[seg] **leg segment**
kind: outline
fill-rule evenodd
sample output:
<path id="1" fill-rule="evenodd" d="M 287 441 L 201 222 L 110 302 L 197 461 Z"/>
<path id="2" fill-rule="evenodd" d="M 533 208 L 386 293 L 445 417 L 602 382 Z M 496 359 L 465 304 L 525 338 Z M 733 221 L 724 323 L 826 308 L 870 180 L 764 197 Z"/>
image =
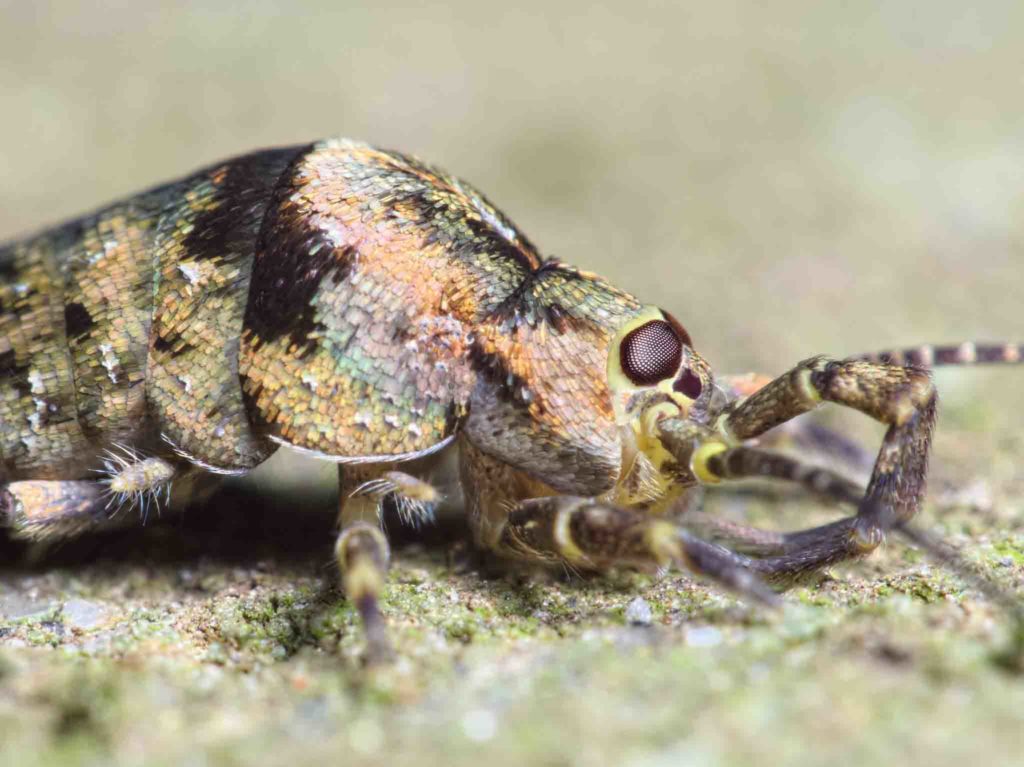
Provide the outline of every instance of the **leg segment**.
<path id="1" fill-rule="evenodd" d="M 927 471 L 927 463 L 936 410 L 936 393 L 926 370 L 856 361 L 836 361 L 821 357 L 802 362 L 793 370 L 759 389 L 747 399 L 726 407 L 717 424 L 730 443 L 751 439 L 827 401 L 851 407 L 889 425 L 866 492 L 858 503 L 858 515 L 815 529 L 785 536 L 782 541 L 755 539 L 750 543 L 780 554 L 751 562 L 750 566 L 770 581 L 784 583 L 840 561 L 862 556 L 878 547 L 888 529 L 906 524 L 916 513 L 922 500 Z M 696 446 L 674 438 L 675 426 L 667 421 L 662 428 L 667 449 L 687 459 L 695 475 L 704 482 L 730 472 L 728 446 L 710 441 Z"/>
<path id="2" fill-rule="evenodd" d="M 11 528 L 18 537 L 33 540 L 53 539 L 73 536 L 106 521 L 110 517 L 107 508 L 108 498 L 105 487 L 100 483 L 92 481 L 77 481 L 31 480 L 11 483 L 0 489 L 0 522 Z"/>
<path id="3" fill-rule="evenodd" d="M 800 452 L 823 457 L 831 464 L 865 474 L 871 469 L 874 457 L 859 445 L 840 433 L 808 418 L 797 418 L 783 424 L 759 440 L 761 446 L 777 449 L 793 448 Z M 749 373 L 718 376 L 716 382 L 722 398 L 722 407 L 748 397 L 772 382 L 771 378 L 762 374 Z"/>
<path id="4" fill-rule="evenodd" d="M 753 573 L 748 559 L 695 537 L 684 529 L 666 520 L 653 517 L 642 510 L 619 507 L 598 501 L 570 496 L 552 496 L 520 502 L 510 513 L 497 541 L 499 553 L 549 564 L 560 562 L 588 570 L 601 570 L 620 565 L 648 567 L 682 566 L 694 573 L 706 576 L 749 599 L 774 606 L 778 600 L 774 592 Z"/>
<path id="5" fill-rule="evenodd" d="M 937 394 L 927 372 L 919 369 L 855 361 L 835 361 L 824 358 L 814 358 L 801 364 L 728 411 L 719 423 L 723 432 L 739 440 L 749 439 L 826 401 L 851 407 L 889 425 L 874 467 L 865 497 L 860 504 L 856 529 L 866 543 L 897 523 L 908 521 L 916 514 L 923 496 L 931 438 L 936 414 Z"/>
<path id="6" fill-rule="evenodd" d="M 433 520 L 435 509 L 442 499 L 441 493 L 430 483 L 406 473 L 397 471 L 383 471 L 378 477 L 366 481 L 352 492 L 350 496 L 371 496 L 382 502 L 389 497 L 393 498 L 399 519 L 405 524 L 418 528 L 422 525 Z"/>
<path id="7" fill-rule="evenodd" d="M 384 465 L 339 465 L 339 519 L 340 531 L 335 550 L 344 589 L 348 598 L 359 611 L 367 637 L 367 658 L 371 663 L 386 659 L 392 652 L 384 620 L 379 608 L 379 597 L 384 588 L 390 556 L 389 545 L 380 525 L 382 497 L 359 491 L 365 485 L 379 480 L 388 467 Z"/>
<path id="8" fill-rule="evenodd" d="M 685 526 L 709 540 L 755 558 L 747 561 L 748 567 L 774 586 L 784 588 L 815 575 L 818 571 L 834 564 L 864 556 L 873 550 L 875 546 L 863 547 L 852 533 L 858 518 L 850 516 L 819 527 L 788 533 L 767 530 L 724 521 L 701 513 L 692 515 L 683 521 Z"/>
<path id="9" fill-rule="evenodd" d="M 858 504 L 864 496 L 864 488 L 856 483 L 826 469 L 808 465 L 782 454 L 743 446 L 728 448 L 723 446 L 718 450 L 710 453 L 702 464 L 708 473 L 704 480 L 712 485 L 724 480 L 736 480 L 757 478 L 789 481 L 800 485 L 814 493 L 840 503 Z"/>
<path id="10" fill-rule="evenodd" d="M 763 558 L 751 562 L 749 566 L 777 585 L 784 584 L 835 562 L 865 554 L 875 547 L 866 549 L 857 541 L 846 541 L 857 521 L 857 517 L 849 517 L 820 527 L 789 533 L 776 532 L 719 520 L 707 514 L 695 513 L 683 518 L 683 525 L 717 542 L 724 544 L 744 553 Z M 705 480 L 714 484 L 721 481 L 758 477 L 794 482 L 837 503 L 858 507 L 865 495 L 863 487 L 826 469 L 806 465 L 787 456 L 747 447 L 727 448 L 720 446 L 701 462 Z"/>
<path id="11" fill-rule="evenodd" d="M 107 508 L 114 514 L 127 504 L 138 507 L 144 523 L 147 519 L 151 502 L 159 512 L 160 494 L 164 494 L 164 503 L 169 502 L 172 481 L 183 472 L 180 467 L 163 458 L 155 457 L 147 458 L 127 447 L 116 446 L 104 452 L 104 468 L 98 472 L 104 476 L 98 481 L 105 485 L 108 498 Z"/>
<path id="12" fill-rule="evenodd" d="M 169 502 L 172 481 L 185 475 L 181 466 L 157 457 L 145 458 L 123 448 L 119 453 L 108 452 L 100 478 L 95 480 L 28 480 L 12 482 L 0 488 L 0 521 L 13 529 L 18 536 L 33 540 L 69 537 L 100 527 L 109 527 L 112 521 L 125 522 L 132 517 L 120 513 L 127 505 L 138 508 L 145 522 L 151 507 L 158 509 Z"/>

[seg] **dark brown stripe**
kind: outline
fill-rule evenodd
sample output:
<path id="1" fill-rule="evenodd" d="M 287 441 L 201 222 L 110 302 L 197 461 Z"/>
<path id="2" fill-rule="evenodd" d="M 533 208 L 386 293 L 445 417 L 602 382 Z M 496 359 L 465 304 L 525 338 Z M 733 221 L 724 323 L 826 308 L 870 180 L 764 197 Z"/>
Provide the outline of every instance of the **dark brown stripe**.
<path id="1" fill-rule="evenodd" d="M 76 302 L 67 303 L 64 310 L 66 331 L 69 339 L 87 334 L 95 324 L 92 317 L 83 305 L 83 304 Z"/>

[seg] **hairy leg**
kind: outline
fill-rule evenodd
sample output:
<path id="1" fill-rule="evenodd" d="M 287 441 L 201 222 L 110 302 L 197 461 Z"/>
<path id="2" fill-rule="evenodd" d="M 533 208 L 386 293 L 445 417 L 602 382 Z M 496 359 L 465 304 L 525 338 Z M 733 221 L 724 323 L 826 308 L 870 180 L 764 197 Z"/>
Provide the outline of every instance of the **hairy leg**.
<path id="1" fill-rule="evenodd" d="M 335 550 L 345 592 L 360 614 L 367 637 L 367 659 L 370 663 L 386 660 L 391 654 L 391 646 L 379 604 L 386 581 L 390 558 L 390 547 L 382 528 L 383 505 L 387 501 L 393 501 L 403 522 L 417 526 L 430 518 L 441 496 L 432 485 L 409 474 L 395 470 L 393 464 L 339 464 L 339 523 L 340 531 Z M 420 461 L 409 466 L 418 471 L 430 466 L 430 461 Z"/>
<path id="2" fill-rule="evenodd" d="M 573 568 L 600 571 L 618 566 L 661 567 L 677 566 L 709 578 L 748 599 L 770 605 L 777 604 L 778 596 L 751 570 L 751 561 L 720 546 L 701 540 L 679 525 L 665 519 L 654 517 L 643 510 L 620 507 L 593 499 L 570 496 L 551 496 L 519 502 L 509 513 L 493 548 L 501 555 L 544 564 L 564 563 Z"/>
<path id="3" fill-rule="evenodd" d="M 12 482 L 0 488 L 0 522 L 11 528 L 16 536 L 32 540 L 42 540 L 69 537 L 102 527 L 127 524 L 134 518 L 125 512 L 131 508 L 137 509 L 144 523 L 152 509 L 158 511 L 170 503 L 172 483 L 189 475 L 187 467 L 161 458 L 140 456 L 123 449 L 116 452 L 109 452 L 96 480 L 24 480 Z"/>
<path id="4" fill-rule="evenodd" d="M 356 606 L 362 620 L 367 639 L 367 659 L 371 662 L 382 661 L 391 655 L 391 647 L 383 617 L 380 612 L 379 599 L 384 587 L 390 559 L 390 548 L 381 527 L 381 506 L 383 498 L 374 494 L 359 491 L 368 483 L 378 481 L 391 466 L 386 464 L 339 464 L 339 536 L 336 543 L 335 552 L 347 598 Z"/>

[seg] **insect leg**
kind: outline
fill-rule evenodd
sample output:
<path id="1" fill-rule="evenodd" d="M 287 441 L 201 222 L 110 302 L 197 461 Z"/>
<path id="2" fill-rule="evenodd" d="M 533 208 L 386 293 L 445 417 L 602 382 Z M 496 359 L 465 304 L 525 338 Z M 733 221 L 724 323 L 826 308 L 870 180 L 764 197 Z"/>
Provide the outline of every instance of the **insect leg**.
<path id="1" fill-rule="evenodd" d="M 0 488 L 0 521 L 13 529 L 17 536 L 35 540 L 73 536 L 101 526 L 130 521 L 133 517 L 119 512 L 128 505 L 137 507 L 145 521 L 149 512 L 169 503 L 172 480 L 185 477 L 188 472 L 181 466 L 156 457 L 144 458 L 124 448 L 105 453 L 104 468 L 97 470 L 98 478 L 94 480 L 28 480 L 12 482 Z M 195 477 L 186 482 L 186 490 L 196 491 Z"/>
<path id="2" fill-rule="evenodd" d="M 777 604 L 778 597 L 750 568 L 751 561 L 720 546 L 701 540 L 678 525 L 666 520 L 653 517 L 642 510 L 621 507 L 590 499 L 571 496 L 552 496 L 520 502 L 511 510 L 496 542 L 496 549 L 503 555 L 552 564 L 560 562 L 582 569 L 602 570 L 621 565 L 646 566 L 681 566 L 694 573 L 705 576 L 751 600 L 770 605 Z"/>
<path id="3" fill-rule="evenodd" d="M 874 458 L 869 452 L 845 435 L 817 422 L 809 416 L 789 421 L 759 438 L 759 445 L 776 449 L 791 448 L 801 453 L 812 454 L 839 468 L 867 475 L 872 467 Z M 726 402 L 733 402 L 751 395 L 773 381 L 770 377 L 760 374 L 749 373 L 716 376 L 715 383 Z"/>
<path id="4" fill-rule="evenodd" d="M 861 546 L 873 548 L 880 544 L 886 529 L 913 518 L 919 508 L 924 490 L 931 439 L 936 415 L 937 394 L 928 372 L 922 369 L 856 361 L 837 361 L 819 357 L 805 361 L 726 412 L 719 421 L 720 431 L 737 440 L 750 439 L 827 401 L 853 408 L 889 425 L 873 469 L 866 493 L 858 508 L 858 521 L 853 531 Z M 714 450 L 703 453 L 709 459 Z"/>
<path id="5" fill-rule="evenodd" d="M 809 465 L 784 454 L 745 446 L 738 446 L 711 453 L 702 464 L 709 474 L 704 478 L 712 484 L 720 481 L 750 479 L 773 479 L 795 483 L 814 493 L 839 503 L 858 505 L 865 495 L 865 487 L 826 468 Z"/>
<path id="6" fill-rule="evenodd" d="M 13 482 L 0 489 L 0 522 L 11 528 L 16 536 L 31 540 L 40 540 L 73 536 L 108 519 L 110 513 L 106 507 L 108 499 L 105 487 L 99 482 L 83 481 L 29 480 Z"/>
<path id="7" fill-rule="evenodd" d="M 371 495 L 382 501 L 389 496 L 394 499 L 396 512 L 403 523 L 417 528 L 423 524 L 432 521 L 437 505 L 443 500 L 440 491 L 428 482 L 404 472 L 394 471 L 386 471 L 377 478 L 369 480 L 360 485 L 353 491 L 352 495 Z"/>
<path id="8" fill-rule="evenodd" d="M 759 559 L 748 560 L 748 566 L 777 588 L 791 585 L 827 566 L 870 553 L 860 544 L 856 529 L 860 517 L 851 516 L 817 527 L 788 533 L 766 530 L 725 521 L 701 512 L 690 512 L 682 517 L 682 525 L 707 539 Z M 858 507 L 865 491 L 858 485 L 826 469 L 804 465 L 789 457 L 743 446 L 714 452 L 704 463 L 704 469 L 713 475 L 712 482 L 757 477 L 791 481 L 841 504 Z M 1000 588 L 951 547 L 928 533 L 902 522 L 894 526 L 900 534 L 941 564 L 947 567 L 993 602 L 1004 606 L 1014 618 L 1016 627 L 1015 635 L 1024 647 L 1024 612 L 1016 595 Z"/>
<path id="9" fill-rule="evenodd" d="M 938 345 L 926 345 L 854 355 L 845 359 L 849 362 L 858 361 L 924 368 L 1001 364 L 1024 364 L 1024 343 L 983 343 L 965 342 L 960 344 Z M 776 448 L 791 446 L 799 451 L 820 456 L 839 467 L 865 473 L 871 469 L 873 461 L 871 455 L 857 444 L 838 432 L 808 418 L 797 418 L 761 437 L 760 444 Z M 756 374 L 718 376 L 716 382 L 727 399 L 731 400 L 752 395 L 771 381 L 766 377 Z"/>
<path id="10" fill-rule="evenodd" d="M 754 478 L 786 481 L 795 483 L 818 495 L 838 504 L 857 506 L 866 493 L 862 486 L 825 468 L 808 465 L 788 456 L 745 446 L 741 446 L 714 453 L 705 462 L 705 482 L 714 483 Z M 713 541 L 754 556 L 768 556 L 779 555 L 799 549 L 807 542 L 807 531 L 788 533 L 761 529 L 726 521 L 702 512 L 689 512 L 680 519 L 686 527 Z"/>
<path id="11" fill-rule="evenodd" d="M 100 483 L 106 487 L 107 509 L 113 514 L 129 503 L 138 509 L 145 523 L 152 505 L 159 513 L 162 493 L 166 504 L 169 499 L 172 482 L 182 474 L 181 466 L 159 457 L 146 457 L 127 447 L 116 446 L 104 452 L 103 469 L 96 472 L 101 475 Z"/>
<path id="12" fill-rule="evenodd" d="M 828 401 L 851 407 L 889 425 L 856 517 L 849 523 L 842 521 L 822 529 L 806 542 L 811 548 L 800 561 L 779 563 L 780 575 L 791 570 L 799 573 L 872 552 L 884 539 L 885 532 L 912 519 L 921 504 L 927 471 L 928 454 L 935 419 L 937 395 L 927 370 L 857 361 L 837 361 L 819 356 L 803 362 L 743 400 L 728 405 L 718 417 L 717 428 L 726 440 L 693 439 L 691 427 L 684 419 L 665 419 L 659 423 L 659 436 L 665 446 L 703 482 L 715 483 L 719 477 L 709 466 L 715 456 L 728 452 L 729 445 L 759 436 L 769 430 Z M 761 560 L 758 571 L 774 573 L 772 566 Z"/>
<path id="13" fill-rule="evenodd" d="M 367 487 L 376 488 L 388 466 L 384 465 L 339 465 L 339 519 L 340 531 L 335 550 L 345 593 L 360 613 L 367 639 L 367 658 L 371 663 L 384 660 L 391 655 L 391 646 L 385 622 L 379 608 L 379 598 L 385 584 L 390 557 L 389 543 L 380 526 L 382 497 L 372 492 L 360 492 L 360 488 Z"/>

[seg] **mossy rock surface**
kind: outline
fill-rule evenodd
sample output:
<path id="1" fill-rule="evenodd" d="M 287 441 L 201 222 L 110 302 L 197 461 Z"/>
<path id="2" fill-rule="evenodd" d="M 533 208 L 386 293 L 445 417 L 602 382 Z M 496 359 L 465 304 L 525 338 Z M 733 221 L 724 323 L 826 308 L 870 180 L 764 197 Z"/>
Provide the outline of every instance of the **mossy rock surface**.
<path id="1" fill-rule="evenodd" d="M 0 762 L 11 764 L 254 764 L 301 763 L 480 764 L 834 764 L 903 761 L 924 764 L 1015 764 L 1024 750 L 1024 677 L 1005 664 L 1012 637 L 1006 612 L 896 540 L 865 563 L 837 570 L 817 584 L 792 590 L 778 615 L 752 609 L 684 575 L 615 574 L 605 578 L 485 576 L 468 563 L 456 526 L 444 526 L 398 547 L 384 605 L 398 651 L 392 666 L 368 671 L 361 663 L 363 644 L 356 614 L 329 584 L 330 510 L 299 514 L 285 494 L 260 505 L 238 489 L 181 518 L 41 549 L 7 541 L 0 576 Z M 1006 590 L 1019 592 L 1024 571 L 1024 494 L 1012 455 L 1022 443 L 1009 433 L 988 444 L 978 434 L 953 428 L 944 440 L 923 523 L 961 547 L 968 559 Z M 819 522 L 836 513 L 796 494 L 709 494 L 707 507 L 717 513 L 784 528 Z"/>

